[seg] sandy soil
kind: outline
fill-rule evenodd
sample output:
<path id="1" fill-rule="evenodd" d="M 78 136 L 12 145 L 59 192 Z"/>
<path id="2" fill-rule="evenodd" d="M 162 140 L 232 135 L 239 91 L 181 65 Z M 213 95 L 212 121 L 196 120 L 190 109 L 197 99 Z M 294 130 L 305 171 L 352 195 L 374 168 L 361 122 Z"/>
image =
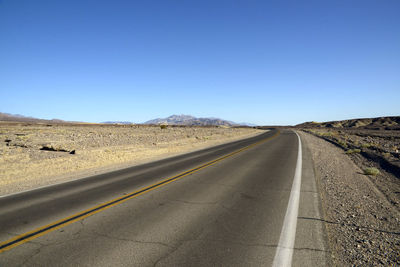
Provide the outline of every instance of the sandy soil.
<path id="1" fill-rule="evenodd" d="M 381 170 L 381 174 L 374 176 L 365 176 L 362 171 L 363 166 L 356 165 L 351 159 L 351 154 L 346 154 L 344 150 L 322 139 L 307 133 L 300 132 L 302 140 L 306 143 L 312 153 L 316 175 L 321 196 L 325 223 L 327 230 L 330 248 L 335 266 L 393 266 L 400 263 L 400 214 L 396 205 L 399 199 L 398 192 L 399 180 L 391 174 Z M 388 182 L 393 183 L 392 194 L 396 198 L 394 202 L 389 200 L 376 185 Z"/>
<path id="2" fill-rule="evenodd" d="M 0 195 L 8 194 L 79 178 L 139 164 L 212 146 L 260 134 L 265 131 L 248 128 L 196 127 L 169 127 L 163 130 L 158 126 L 112 125 L 68 125 L 56 124 L 52 125 L 38 124 L 0 124 Z"/>

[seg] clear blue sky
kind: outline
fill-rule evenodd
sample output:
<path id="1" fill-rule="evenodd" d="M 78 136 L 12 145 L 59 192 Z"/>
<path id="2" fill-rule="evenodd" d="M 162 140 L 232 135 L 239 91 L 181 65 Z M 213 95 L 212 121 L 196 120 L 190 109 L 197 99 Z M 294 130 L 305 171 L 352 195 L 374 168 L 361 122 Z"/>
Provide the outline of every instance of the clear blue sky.
<path id="1" fill-rule="evenodd" d="M 242 0 L 161 1 L 11 0 L 0 0 L 0 112 L 15 113 L 42 118 L 97 122 L 111 120 L 144 121 L 173 114 L 189 114 L 200 117 L 218 117 L 239 122 L 244 121 L 263 125 L 280 124 L 295 124 L 307 121 L 324 121 L 360 117 L 400 115 L 400 0 L 266 1 Z"/>

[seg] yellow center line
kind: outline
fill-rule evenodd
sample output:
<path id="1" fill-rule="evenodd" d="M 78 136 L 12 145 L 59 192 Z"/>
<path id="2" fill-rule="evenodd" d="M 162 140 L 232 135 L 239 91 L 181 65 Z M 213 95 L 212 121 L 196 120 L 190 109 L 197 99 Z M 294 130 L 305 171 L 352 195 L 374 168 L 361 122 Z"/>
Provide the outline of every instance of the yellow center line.
<path id="1" fill-rule="evenodd" d="M 278 130 L 274 135 L 240 149 L 221 157 L 189 170 L 151 185 L 117 198 L 111 200 L 83 211 L 79 212 L 67 217 L 25 233 L 14 237 L 4 242 L 0 243 L 0 253 L 25 243 L 29 241 L 44 235 L 50 232 L 68 225 L 88 217 L 109 208 L 122 203 L 128 200 L 136 197 L 160 187 L 178 180 L 188 175 L 215 164 L 223 160 L 255 146 L 265 142 L 279 135 L 280 131 Z"/>

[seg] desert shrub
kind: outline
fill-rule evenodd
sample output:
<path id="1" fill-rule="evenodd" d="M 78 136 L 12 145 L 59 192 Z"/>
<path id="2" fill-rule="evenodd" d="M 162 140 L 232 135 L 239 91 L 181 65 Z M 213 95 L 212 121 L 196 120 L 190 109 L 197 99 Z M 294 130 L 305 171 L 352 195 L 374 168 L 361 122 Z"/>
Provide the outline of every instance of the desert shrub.
<path id="1" fill-rule="evenodd" d="M 372 146 L 372 144 L 368 143 L 365 143 L 361 144 L 361 147 L 364 148 L 368 148 Z"/>
<path id="2" fill-rule="evenodd" d="M 359 149 L 350 149 L 346 151 L 346 154 L 360 153 L 362 151 Z"/>
<path id="3" fill-rule="evenodd" d="M 331 131 L 326 132 L 322 131 L 312 130 L 307 131 L 315 135 L 322 137 L 332 137 L 337 135 L 337 132 Z"/>
<path id="4" fill-rule="evenodd" d="M 332 133 L 330 132 L 323 132 L 318 135 L 322 136 L 332 136 Z"/>
<path id="5" fill-rule="evenodd" d="M 330 132 L 326 132 L 322 133 L 322 136 L 331 137 L 338 137 L 336 136 L 340 135 L 340 133 L 335 131 L 328 131 Z"/>
<path id="6" fill-rule="evenodd" d="M 160 129 L 166 129 L 167 127 L 167 125 L 160 125 Z"/>
<path id="7" fill-rule="evenodd" d="M 345 148 L 349 147 L 348 146 L 346 142 L 342 140 L 338 140 L 338 144 L 342 147 Z"/>
<path id="8" fill-rule="evenodd" d="M 380 172 L 377 168 L 371 167 L 369 168 L 365 168 L 364 170 L 364 174 L 369 175 L 374 175 L 374 176 L 379 174 Z"/>

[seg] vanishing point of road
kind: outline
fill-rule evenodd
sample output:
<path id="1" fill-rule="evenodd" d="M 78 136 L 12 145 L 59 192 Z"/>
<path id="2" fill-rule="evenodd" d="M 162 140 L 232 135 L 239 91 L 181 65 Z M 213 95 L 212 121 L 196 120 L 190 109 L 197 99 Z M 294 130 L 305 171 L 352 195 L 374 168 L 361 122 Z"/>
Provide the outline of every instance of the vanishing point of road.
<path id="1" fill-rule="evenodd" d="M 272 129 L 258 136 L 166 159 L 109 173 L 7 196 L 0 197 L 0 266 L 291 266 L 327 266 L 327 248 L 320 209 L 319 194 L 316 187 L 312 163 L 308 149 L 294 131 Z"/>

